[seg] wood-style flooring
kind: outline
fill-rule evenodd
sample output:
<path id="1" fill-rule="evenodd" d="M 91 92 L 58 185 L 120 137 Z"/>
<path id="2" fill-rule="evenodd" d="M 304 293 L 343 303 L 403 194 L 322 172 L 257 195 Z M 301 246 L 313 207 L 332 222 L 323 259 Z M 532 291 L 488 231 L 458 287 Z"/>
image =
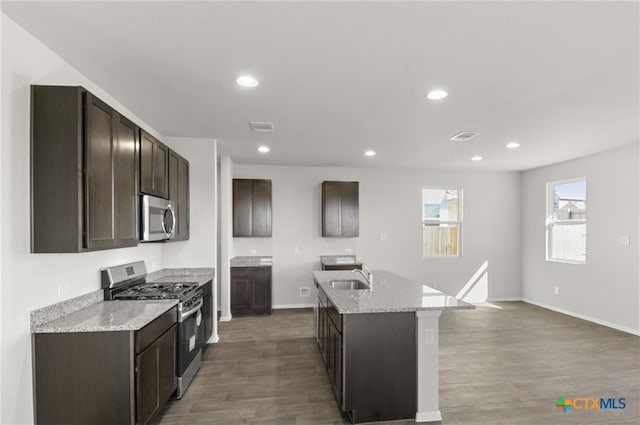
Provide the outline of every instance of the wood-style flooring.
<path id="1" fill-rule="evenodd" d="M 631 335 L 520 302 L 479 305 L 476 310 L 444 312 L 441 319 L 440 346 L 440 404 L 444 425 L 495 425 L 527 425 L 586 424 L 607 425 L 640 424 L 640 337 Z M 195 424 L 268 424 L 281 425 L 346 424 L 339 414 L 313 334 L 311 310 L 275 310 L 271 316 L 238 318 L 219 324 L 221 342 L 210 346 L 204 357 L 203 366 L 182 400 L 169 402 L 156 422 L 164 425 Z M 566 414 L 553 406 L 560 395 L 568 399 L 579 397 L 626 397 L 625 410 L 569 410 Z M 392 424 L 409 424 L 415 421 L 399 421 Z"/>

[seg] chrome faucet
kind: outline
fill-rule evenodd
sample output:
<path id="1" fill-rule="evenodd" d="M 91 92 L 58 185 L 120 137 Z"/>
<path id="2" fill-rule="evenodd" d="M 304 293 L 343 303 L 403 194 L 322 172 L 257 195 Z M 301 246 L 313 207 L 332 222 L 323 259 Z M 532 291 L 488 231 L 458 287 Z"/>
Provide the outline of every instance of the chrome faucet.
<path id="1" fill-rule="evenodd" d="M 371 271 L 367 266 L 363 265 L 363 269 L 366 270 L 366 274 L 363 270 L 359 269 L 354 269 L 353 268 L 352 273 L 356 273 L 356 272 L 360 273 L 364 277 L 365 277 L 367 283 L 369 287 L 369 289 L 373 289 L 373 275 Z"/>

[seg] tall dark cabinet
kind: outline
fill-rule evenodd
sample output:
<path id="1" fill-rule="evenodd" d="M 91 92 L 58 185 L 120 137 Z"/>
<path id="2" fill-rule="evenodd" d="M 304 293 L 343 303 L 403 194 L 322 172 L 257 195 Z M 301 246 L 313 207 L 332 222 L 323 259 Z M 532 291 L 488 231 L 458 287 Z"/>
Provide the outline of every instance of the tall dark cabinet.
<path id="1" fill-rule="evenodd" d="M 330 181 L 324 181 L 322 184 L 322 237 L 355 237 L 359 236 L 359 182 Z"/>
<path id="2" fill-rule="evenodd" d="M 271 237 L 272 233 L 272 189 L 271 180 L 241 179 L 233 179 L 233 237 Z"/>
<path id="3" fill-rule="evenodd" d="M 138 235 L 138 127 L 82 87 L 52 86 L 31 86 L 31 149 L 32 253 L 59 252 L 78 252 L 132 246 L 137 245 Z"/>
<path id="4" fill-rule="evenodd" d="M 169 149 L 169 165 L 168 169 L 169 183 L 169 199 L 174 202 L 176 210 L 176 229 L 174 241 L 187 240 L 189 237 L 189 162 L 174 151 Z"/>
<path id="5" fill-rule="evenodd" d="M 169 148 L 150 134 L 141 129 L 140 134 L 141 157 L 140 162 L 140 192 L 167 199 L 169 198 L 168 177 L 169 173 L 168 168 Z"/>

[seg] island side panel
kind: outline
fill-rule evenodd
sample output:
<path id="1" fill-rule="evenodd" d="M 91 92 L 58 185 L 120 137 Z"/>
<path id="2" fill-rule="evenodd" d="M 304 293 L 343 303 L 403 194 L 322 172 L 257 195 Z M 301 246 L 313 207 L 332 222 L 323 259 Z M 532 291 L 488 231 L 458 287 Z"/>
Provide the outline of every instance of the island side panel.
<path id="1" fill-rule="evenodd" d="M 417 378 L 416 317 L 414 312 L 395 312 L 389 313 L 343 314 L 344 382 L 344 394 L 345 410 L 354 423 L 415 418 L 417 407 Z"/>
<path id="2" fill-rule="evenodd" d="M 430 311 L 418 311 L 415 313 L 417 321 L 416 336 L 417 343 L 418 391 L 417 395 L 418 403 L 416 417 L 416 422 L 425 422 L 440 421 L 442 418 L 439 408 L 439 318 L 441 314 L 441 310 L 434 310 Z"/>

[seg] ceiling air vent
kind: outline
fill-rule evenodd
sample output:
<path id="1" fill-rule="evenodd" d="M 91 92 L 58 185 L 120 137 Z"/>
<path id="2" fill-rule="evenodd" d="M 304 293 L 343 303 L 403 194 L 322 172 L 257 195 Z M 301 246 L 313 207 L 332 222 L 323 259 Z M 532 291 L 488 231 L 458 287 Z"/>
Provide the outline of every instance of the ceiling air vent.
<path id="1" fill-rule="evenodd" d="M 456 134 L 449 139 L 449 140 L 454 141 L 466 141 L 478 135 L 480 133 L 475 132 L 463 131 Z"/>
<path id="2" fill-rule="evenodd" d="M 249 122 L 250 127 L 252 131 L 259 132 L 270 133 L 274 132 L 274 124 L 269 122 Z"/>

